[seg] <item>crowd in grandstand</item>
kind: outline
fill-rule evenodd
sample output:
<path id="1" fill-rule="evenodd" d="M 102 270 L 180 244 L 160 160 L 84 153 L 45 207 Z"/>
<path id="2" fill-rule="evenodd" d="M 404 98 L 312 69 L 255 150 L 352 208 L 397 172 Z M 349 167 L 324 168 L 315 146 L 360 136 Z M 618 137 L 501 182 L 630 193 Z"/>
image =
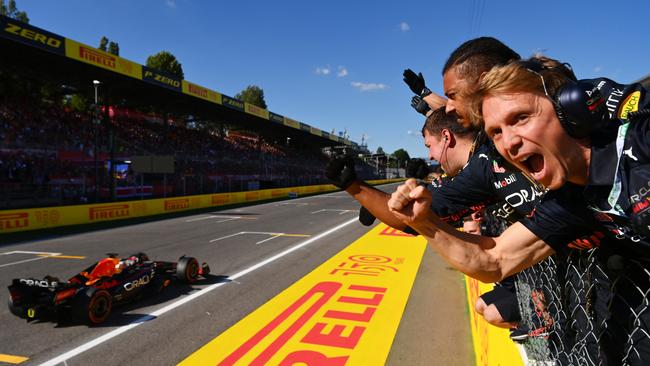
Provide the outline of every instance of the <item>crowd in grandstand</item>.
<path id="1" fill-rule="evenodd" d="M 76 111 L 71 108 L 33 98 L 15 99 L 5 99 L 0 105 L 0 183 L 3 192 L 0 203 L 4 207 L 14 207 L 83 202 L 106 199 L 109 180 L 107 161 L 110 153 L 109 122 L 114 134 L 114 158 L 117 163 L 130 160 L 133 155 L 173 155 L 175 162 L 175 172 L 164 177 L 160 174 L 139 176 L 130 169 L 118 176 L 117 185 L 143 184 L 153 186 L 153 194 L 194 194 L 227 191 L 246 190 L 250 181 L 264 182 L 267 187 L 326 183 L 323 171 L 328 158 L 318 149 L 294 140 L 289 145 L 287 138 L 275 135 L 263 136 L 259 132 L 236 129 L 237 126 L 206 124 L 198 129 L 194 123 L 185 123 L 182 116 L 164 118 L 125 107 L 110 107 L 107 115 L 101 110 Z M 364 175 L 371 177 L 373 173 L 368 166 Z"/>

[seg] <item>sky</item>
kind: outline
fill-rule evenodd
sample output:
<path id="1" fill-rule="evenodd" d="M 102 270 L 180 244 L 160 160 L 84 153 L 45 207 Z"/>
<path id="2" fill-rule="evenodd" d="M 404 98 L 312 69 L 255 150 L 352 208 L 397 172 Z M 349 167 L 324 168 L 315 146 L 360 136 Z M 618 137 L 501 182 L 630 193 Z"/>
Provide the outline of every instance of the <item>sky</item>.
<path id="1" fill-rule="evenodd" d="M 406 67 L 422 73 L 430 90 L 442 94 L 442 68 L 449 54 L 464 41 L 481 36 L 496 37 L 526 58 L 538 52 L 571 64 L 578 78 L 608 77 L 622 83 L 630 83 L 650 74 L 650 45 L 647 26 L 650 2 L 578 1 L 469 0 L 408 2 L 375 0 L 284 1 L 162 0 L 73 0 L 57 1 L 17 0 L 18 9 L 27 12 L 31 24 L 62 36 L 96 47 L 102 35 L 119 44 L 121 57 L 143 64 L 148 56 L 163 50 L 173 53 L 181 63 L 187 80 L 233 97 L 250 84 L 263 88 L 269 110 L 327 131 L 347 131 L 351 140 L 360 143 L 364 140 L 373 153 L 379 147 L 389 154 L 402 147 L 413 157 L 427 157 L 420 132 L 425 118 L 409 107 L 412 93 L 401 79 Z"/>

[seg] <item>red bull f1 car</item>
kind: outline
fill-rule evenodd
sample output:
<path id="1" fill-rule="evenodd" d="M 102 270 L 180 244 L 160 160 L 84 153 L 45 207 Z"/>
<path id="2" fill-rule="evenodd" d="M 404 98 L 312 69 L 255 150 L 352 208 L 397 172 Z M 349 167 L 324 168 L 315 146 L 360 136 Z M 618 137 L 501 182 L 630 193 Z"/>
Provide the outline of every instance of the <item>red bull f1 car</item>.
<path id="1" fill-rule="evenodd" d="M 210 270 L 206 262 L 200 266 L 195 258 L 183 256 L 176 262 L 151 261 L 145 253 L 138 253 L 120 260 L 116 254 L 109 253 L 107 257 L 95 263 L 66 281 L 61 281 L 56 277 L 47 276 L 42 279 L 28 278 L 13 279 L 12 284 L 8 287 L 10 294 L 8 306 L 11 313 L 25 319 L 34 319 L 46 314 L 65 312 L 84 322 L 95 325 L 105 322 L 110 316 L 113 306 L 139 299 L 145 296 L 159 293 L 173 281 L 180 281 L 187 284 L 194 283 L 201 276 L 206 276 Z"/>

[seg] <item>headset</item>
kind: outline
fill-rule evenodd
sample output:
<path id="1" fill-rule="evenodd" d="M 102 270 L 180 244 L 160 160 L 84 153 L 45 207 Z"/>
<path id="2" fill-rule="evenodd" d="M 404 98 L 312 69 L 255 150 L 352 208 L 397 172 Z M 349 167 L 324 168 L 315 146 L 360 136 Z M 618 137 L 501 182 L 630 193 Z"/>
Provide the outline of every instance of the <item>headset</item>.
<path id="1" fill-rule="evenodd" d="M 604 84 L 594 85 L 593 81 L 587 80 L 568 80 L 554 95 L 550 95 L 547 90 L 545 82 L 541 72 L 549 69 L 540 62 L 532 60 L 519 61 L 521 65 L 534 74 L 540 76 L 545 93 L 554 106 L 558 118 L 565 131 L 571 136 L 575 138 L 582 138 L 590 136 L 593 132 L 603 127 L 611 119 L 606 104 L 606 100 L 601 90 L 610 90 L 619 85 L 607 79 L 603 79 Z M 570 68 L 567 63 L 564 65 Z"/>

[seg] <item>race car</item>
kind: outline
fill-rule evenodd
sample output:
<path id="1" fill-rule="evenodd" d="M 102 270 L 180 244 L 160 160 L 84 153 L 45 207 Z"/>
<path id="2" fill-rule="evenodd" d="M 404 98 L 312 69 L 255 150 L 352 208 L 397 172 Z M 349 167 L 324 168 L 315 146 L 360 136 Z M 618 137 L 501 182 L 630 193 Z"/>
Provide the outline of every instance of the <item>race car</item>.
<path id="1" fill-rule="evenodd" d="M 106 258 L 100 260 L 74 276 L 65 282 L 51 276 L 46 276 L 42 279 L 28 278 L 13 279 L 12 284 L 8 287 L 10 294 L 8 306 L 11 313 L 22 318 L 35 319 L 47 314 L 64 312 L 84 322 L 95 325 L 105 322 L 109 317 L 114 306 L 159 293 L 175 280 L 188 284 L 196 282 L 200 276 L 206 276 L 211 271 L 205 262 L 200 267 L 197 260 L 192 257 L 181 256 L 177 262 L 151 261 L 145 253 L 139 253 L 120 259 L 113 253 L 108 253 Z"/>

